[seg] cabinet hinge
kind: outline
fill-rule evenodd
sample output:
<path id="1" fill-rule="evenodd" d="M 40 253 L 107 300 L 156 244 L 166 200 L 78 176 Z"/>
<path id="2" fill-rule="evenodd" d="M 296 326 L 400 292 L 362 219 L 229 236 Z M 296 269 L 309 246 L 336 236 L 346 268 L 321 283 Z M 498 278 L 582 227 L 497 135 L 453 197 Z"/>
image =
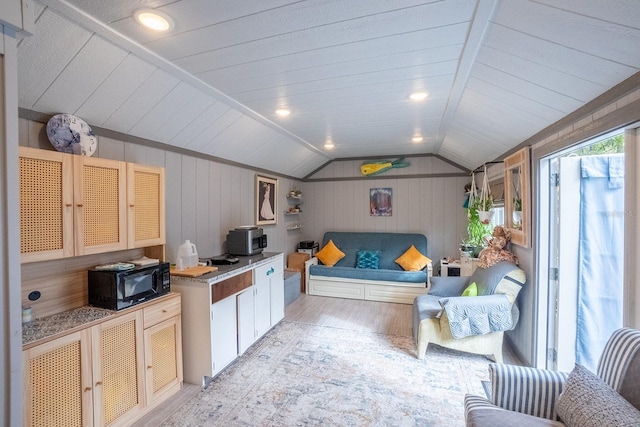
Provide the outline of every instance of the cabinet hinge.
<path id="1" fill-rule="evenodd" d="M 560 185 L 559 180 L 559 174 L 557 173 L 552 173 L 551 176 L 550 182 L 552 187 L 557 187 Z"/>
<path id="2" fill-rule="evenodd" d="M 559 272 L 558 268 L 550 268 L 549 271 L 549 280 L 553 280 L 557 281 L 559 278 Z"/>

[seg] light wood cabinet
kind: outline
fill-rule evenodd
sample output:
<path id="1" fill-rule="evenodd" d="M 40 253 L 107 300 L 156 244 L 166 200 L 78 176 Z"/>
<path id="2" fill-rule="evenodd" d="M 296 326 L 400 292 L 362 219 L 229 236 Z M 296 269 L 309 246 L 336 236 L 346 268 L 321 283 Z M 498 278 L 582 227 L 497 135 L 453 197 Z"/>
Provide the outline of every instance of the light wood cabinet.
<path id="1" fill-rule="evenodd" d="M 24 426 L 47 426 L 62 425 L 71 427 L 93 426 L 93 388 L 91 362 L 91 336 L 89 328 L 24 351 Z"/>
<path id="2" fill-rule="evenodd" d="M 182 349 L 182 335 L 180 309 L 180 298 L 174 298 L 173 300 L 144 309 L 144 329 L 146 404 L 151 407 L 162 401 L 182 388 L 183 378 Z"/>
<path id="3" fill-rule="evenodd" d="M 180 294 L 171 294 L 157 301 L 147 303 L 85 329 L 24 350 L 25 382 L 24 418 L 26 426 L 126 426 L 142 416 L 150 409 L 180 389 L 182 385 L 182 359 L 180 309 Z"/>
<path id="4" fill-rule="evenodd" d="M 59 152 L 20 147 L 19 152 L 20 201 L 21 262 L 32 262 L 74 256 L 74 232 L 73 167 L 73 157 Z"/>
<path id="5" fill-rule="evenodd" d="M 111 160 L 67 154 L 54 151 L 20 147 L 20 213 L 21 235 L 21 261 L 25 263 L 134 248 L 164 245 L 166 241 L 165 228 L 165 181 L 163 168 L 147 166 Z"/>
<path id="6" fill-rule="evenodd" d="M 103 323 L 92 328 L 92 354 L 94 397 L 94 426 L 103 426 L 110 425 L 117 420 L 123 424 L 140 416 L 145 402 L 144 397 L 144 360 L 142 310 L 137 310 L 131 313 Z"/>
<path id="7" fill-rule="evenodd" d="M 74 168 L 73 180 L 74 184 L 74 217 L 75 255 L 85 255 L 127 249 L 126 189 L 126 163 L 112 160 L 81 156 L 73 156 Z"/>
<path id="8" fill-rule="evenodd" d="M 152 167 L 128 162 L 127 166 L 128 234 L 128 248 L 137 248 L 165 244 L 165 173 L 164 168 Z"/>

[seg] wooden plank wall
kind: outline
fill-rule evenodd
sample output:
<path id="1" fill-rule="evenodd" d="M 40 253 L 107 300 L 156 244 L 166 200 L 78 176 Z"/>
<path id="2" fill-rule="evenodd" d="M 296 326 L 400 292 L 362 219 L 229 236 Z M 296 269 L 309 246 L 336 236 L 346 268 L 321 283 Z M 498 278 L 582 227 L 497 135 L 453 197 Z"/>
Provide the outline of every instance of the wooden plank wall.
<path id="1" fill-rule="evenodd" d="M 226 252 L 226 235 L 231 228 L 255 223 L 254 212 L 255 195 L 254 190 L 256 172 L 250 169 L 216 162 L 134 143 L 98 136 L 98 147 L 93 156 L 162 167 L 166 169 L 166 209 L 167 239 L 165 257 L 167 261 L 174 262 L 179 245 L 188 239 L 197 246 L 199 256 L 214 256 Z M 38 317 L 86 304 L 86 269 L 104 262 L 123 261 L 135 258 L 127 253 L 116 252 L 106 256 L 75 258 L 61 262 L 35 263 L 23 266 L 23 302 L 32 290 L 48 289 L 41 302 L 31 306 Z M 301 187 L 298 182 L 287 178 L 278 178 L 278 224 L 263 227 L 268 237 L 267 251 L 288 253 L 294 251 L 301 238 L 303 230 L 286 231 L 286 223 L 300 219 L 283 216 L 287 206 L 286 193 L 295 185 Z M 19 119 L 19 145 L 50 150 L 54 149 L 46 137 L 45 124 L 31 120 Z M 53 274 L 46 274 L 48 268 Z"/>
<path id="2" fill-rule="evenodd" d="M 304 183 L 305 200 L 304 235 L 306 239 L 320 241 L 325 231 L 417 232 L 427 236 L 429 252 L 428 256 L 436 262 L 444 256 L 456 257 L 461 238 L 465 236 L 467 220 L 463 204 L 465 199 L 464 186 L 470 182 L 470 177 L 439 177 L 401 178 L 406 175 L 435 174 L 460 174 L 461 170 L 433 156 L 407 158 L 411 166 L 401 169 L 394 169 L 384 174 L 365 180 L 341 180 L 341 178 L 353 178 L 362 176 L 359 169 L 363 161 L 336 161 L 310 178 L 330 180 Z M 393 189 L 393 213 L 391 217 L 372 217 L 369 212 L 369 189 L 380 187 Z"/>

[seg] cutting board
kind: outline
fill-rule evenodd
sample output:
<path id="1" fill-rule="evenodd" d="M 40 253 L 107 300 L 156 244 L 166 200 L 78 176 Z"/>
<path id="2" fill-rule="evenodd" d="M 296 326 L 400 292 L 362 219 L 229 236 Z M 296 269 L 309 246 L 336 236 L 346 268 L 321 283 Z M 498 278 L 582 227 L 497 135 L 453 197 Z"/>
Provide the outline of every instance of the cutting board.
<path id="1" fill-rule="evenodd" d="M 170 269 L 170 274 L 176 276 L 193 277 L 197 277 L 218 270 L 218 267 L 212 266 L 197 266 L 188 268 L 181 270 L 177 270 L 173 265 Z"/>

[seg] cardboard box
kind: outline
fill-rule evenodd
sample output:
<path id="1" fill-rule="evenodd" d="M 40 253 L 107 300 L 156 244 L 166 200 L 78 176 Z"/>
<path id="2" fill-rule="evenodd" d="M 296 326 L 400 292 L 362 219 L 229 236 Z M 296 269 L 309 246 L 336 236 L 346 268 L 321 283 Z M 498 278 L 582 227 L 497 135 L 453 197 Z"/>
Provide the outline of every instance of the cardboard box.
<path id="1" fill-rule="evenodd" d="M 310 255 L 307 253 L 303 253 L 295 252 L 293 253 L 289 253 L 287 257 L 287 270 L 292 271 L 297 271 L 301 273 L 300 286 L 301 292 L 305 293 L 306 286 L 305 279 L 305 262 L 310 259 Z"/>

